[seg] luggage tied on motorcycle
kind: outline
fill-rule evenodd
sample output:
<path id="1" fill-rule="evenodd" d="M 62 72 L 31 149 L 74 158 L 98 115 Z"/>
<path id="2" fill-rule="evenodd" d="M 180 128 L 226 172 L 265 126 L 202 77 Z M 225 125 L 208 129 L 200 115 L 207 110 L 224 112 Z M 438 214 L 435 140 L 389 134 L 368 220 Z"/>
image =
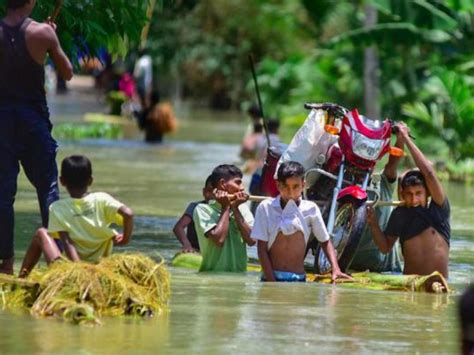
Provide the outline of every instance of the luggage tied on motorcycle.
<path id="1" fill-rule="evenodd" d="M 276 180 L 276 171 L 281 164 L 286 161 L 295 161 L 300 163 L 305 169 L 305 171 L 314 167 L 320 156 L 323 156 L 325 160 L 327 152 L 330 146 L 337 142 L 337 137 L 326 132 L 324 128 L 326 121 L 326 112 L 323 110 L 312 109 L 303 124 L 299 129 L 294 136 L 285 152 L 282 155 L 277 165 L 274 177 Z"/>

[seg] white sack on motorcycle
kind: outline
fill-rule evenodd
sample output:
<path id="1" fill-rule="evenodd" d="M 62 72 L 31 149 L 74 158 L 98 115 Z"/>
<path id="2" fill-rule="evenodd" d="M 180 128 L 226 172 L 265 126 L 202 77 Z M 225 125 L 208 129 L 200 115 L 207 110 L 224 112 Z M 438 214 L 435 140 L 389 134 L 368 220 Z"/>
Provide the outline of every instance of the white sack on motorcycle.
<path id="1" fill-rule="evenodd" d="M 280 165 L 286 161 L 295 161 L 301 163 L 306 170 L 313 168 L 315 166 L 317 158 L 321 154 L 326 156 L 329 147 L 333 144 L 337 142 L 338 137 L 330 134 L 325 131 L 324 128 L 326 116 L 324 110 L 318 110 L 312 109 L 303 124 L 292 139 L 288 147 L 280 158 L 275 173 L 274 178 L 277 179 L 277 172 Z"/>

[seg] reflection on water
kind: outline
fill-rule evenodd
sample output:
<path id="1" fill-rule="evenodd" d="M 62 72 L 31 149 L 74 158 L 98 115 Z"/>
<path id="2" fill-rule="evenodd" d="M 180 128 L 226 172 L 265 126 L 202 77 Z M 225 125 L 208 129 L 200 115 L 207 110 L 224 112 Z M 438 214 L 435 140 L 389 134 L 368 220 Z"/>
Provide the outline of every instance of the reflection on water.
<path id="1" fill-rule="evenodd" d="M 261 284 L 258 274 L 236 275 L 208 275 L 180 269 L 172 269 L 172 294 L 170 310 L 149 320 L 105 319 L 104 326 L 94 328 L 73 326 L 59 321 L 34 319 L 27 314 L 15 314 L 8 311 L 0 311 L 0 324 L 4 324 L 0 338 L 0 352 L 68 353 L 74 351 L 86 354 L 147 352 L 188 353 L 311 352 L 375 352 L 379 353 L 392 352 L 455 352 L 457 348 L 457 326 L 454 314 L 456 295 L 433 295 L 348 289 L 316 284 Z M 217 163 L 234 162 L 239 148 L 236 144 L 219 143 L 220 132 L 235 124 L 240 135 L 245 128 L 236 121 L 215 121 L 211 124 L 200 121 L 194 126 L 216 143 L 181 142 L 173 138 L 158 146 L 150 146 L 136 140 L 118 142 L 100 141 L 85 141 L 81 145 L 61 142 L 59 159 L 72 153 L 85 154 L 92 159 L 95 180 L 91 189 L 107 191 L 133 208 L 137 217 L 133 242 L 124 249 L 142 251 L 154 257 L 160 255 L 168 260 L 180 249 L 170 230 L 189 201 L 199 199 L 203 180 Z M 470 202 L 474 197 L 474 187 L 450 184 L 448 190 L 452 207 L 453 236 L 450 267 L 451 283 L 461 290 L 474 274 L 474 225 L 471 218 L 474 208 Z M 16 238 L 17 267 L 31 235 L 39 223 L 34 191 L 22 175 L 16 204 L 17 216 Z"/>

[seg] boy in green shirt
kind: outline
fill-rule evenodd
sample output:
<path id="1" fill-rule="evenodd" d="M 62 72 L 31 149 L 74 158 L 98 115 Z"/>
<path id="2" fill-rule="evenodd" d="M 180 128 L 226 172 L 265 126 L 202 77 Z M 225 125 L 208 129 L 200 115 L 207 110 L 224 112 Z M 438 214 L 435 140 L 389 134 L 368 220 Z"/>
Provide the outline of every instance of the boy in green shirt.
<path id="1" fill-rule="evenodd" d="M 248 195 L 244 193 L 244 188 L 242 180 L 242 172 L 236 166 L 224 164 L 216 167 L 211 174 L 211 183 L 214 189 L 214 199 L 207 204 L 200 204 L 195 208 L 193 217 L 203 258 L 199 271 L 245 272 L 247 267 L 247 245 L 251 246 L 256 243 L 250 236 L 253 220 L 253 216 L 245 203 L 248 199 Z"/>
<path id="2" fill-rule="evenodd" d="M 42 228 L 38 229 L 26 253 L 19 277 L 26 277 L 38 262 L 42 251 L 48 264 L 60 258 L 62 253 L 52 235 L 60 237 L 67 257 L 73 261 L 83 260 L 96 263 L 100 258 L 111 254 L 113 245 L 124 245 L 128 243 L 133 229 L 133 214 L 130 208 L 103 192 L 89 193 L 88 188 L 92 183 L 92 168 L 89 159 L 80 155 L 74 155 L 63 159 L 61 167 L 60 183 L 68 190 L 70 198 L 62 199 L 53 203 L 50 207 L 50 213 L 48 229 Z M 123 222 L 123 233 L 119 234 L 109 227 L 113 224 L 122 225 Z"/>

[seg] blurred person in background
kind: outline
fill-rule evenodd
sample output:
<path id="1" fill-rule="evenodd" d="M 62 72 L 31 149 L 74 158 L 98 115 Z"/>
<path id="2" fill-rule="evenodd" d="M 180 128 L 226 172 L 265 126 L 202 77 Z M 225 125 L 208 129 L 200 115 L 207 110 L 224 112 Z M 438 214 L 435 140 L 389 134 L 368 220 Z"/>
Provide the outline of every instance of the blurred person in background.
<path id="1" fill-rule="evenodd" d="M 136 83 L 137 93 L 139 97 L 142 109 L 148 109 L 152 103 L 151 98 L 153 82 L 153 68 L 152 57 L 148 54 L 148 50 L 145 48 L 139 51 L 139 56 L 135 64 L 133 75 Z"/>

